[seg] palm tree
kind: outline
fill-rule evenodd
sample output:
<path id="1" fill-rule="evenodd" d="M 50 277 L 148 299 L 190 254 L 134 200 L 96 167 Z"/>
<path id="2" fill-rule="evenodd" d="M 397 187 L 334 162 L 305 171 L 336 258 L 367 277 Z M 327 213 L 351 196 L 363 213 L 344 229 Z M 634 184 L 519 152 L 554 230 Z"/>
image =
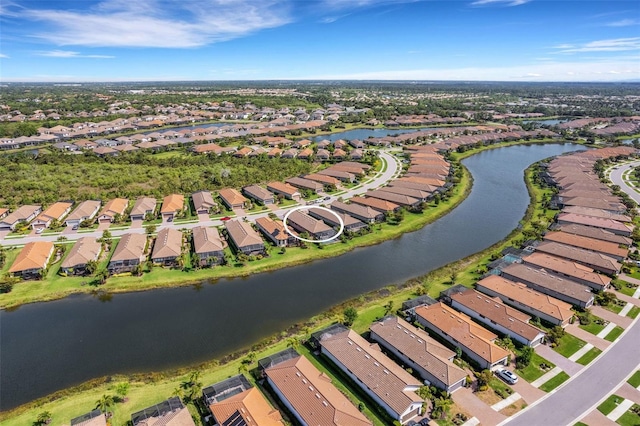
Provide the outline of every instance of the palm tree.
<path id="1" fill-rule="evenodd" d="M 98 409 L 103 412 L 109 417 L 109 412 L 110 408 L 114 405 L 115 401 L 113 395 L 109 395 L 103 394 L 101 398 L 100 399 L 96 401 L 96 409 Z"/>
<path id="2" fill-rule="evenodd" d="M 37 418 L 36 423 L 40 425 L 45 425 L 50 423 L 52 419 L 52 415 L 50 411 L 45 411 L 38 414 Z"/>
<path id="3" fill-rule="evenodd" d="M 104 269 L 102 269 L 96 273 L 96 277 L 98 280 L 100 284 L 105 284 L 108 277 L 109 277 L 109 273 L 108 270 Z"/>
<path id="4" fill-rule="evenodd" d="M 97 261 L 95 260 L 88 260 L 85 266 L 85 271 L 88 273 L 86 274 L 92 275 L 96 272 L 98 265 Z"/>

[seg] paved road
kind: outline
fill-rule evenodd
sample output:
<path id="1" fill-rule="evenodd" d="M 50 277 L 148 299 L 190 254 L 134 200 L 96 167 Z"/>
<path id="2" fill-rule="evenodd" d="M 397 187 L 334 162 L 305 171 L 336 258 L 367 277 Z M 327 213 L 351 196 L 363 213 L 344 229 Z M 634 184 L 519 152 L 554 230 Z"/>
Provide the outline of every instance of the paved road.
<path id="1" fill-rule="evenodd" d="M 636 167 L 640 166 L 640 161 L 635 161 L 630 163 L 618 166 L 610 171 L 609 178 L 612 183 L 619 186 L 621 190 L 628 194 L 636 203 L 640 204 L 640 194 L 635 189 L 631 187 L 624 181 L 622 177 L 625 172 L 630 169 Z"/>
<path id="2" fill-rule="evenodd" d="M 640 359 L 638 355 L 638 342 L 640 342 L 640 323 L 636 319 L 618 342 L 610 347 L 602 356 L 579 373 L 563 386 L 509 419 L 502 423 L 511 426 L 527 426 L 536 425 L 561 426 L 573 424 L 597 406 L 600 402 L 617 388 L 632 373 L 640 367 Z"/>
<path id="3" fill-rule="evenodd" d="M 398 176 L 402 169 L 401 164 L 397 157 L 392 155 L 393 151 L 379 151 L 379 155 L 386 163 L 387 167 L 385 171 L 376 175 L 371 181 L 337 196 L 330 196 L 329 200 L 323 201 L 323 204 L 329 204 L 340 197 L 346 199 L 366 192 L 371 189 L 379 187 Z M 2 239 L 6 236 L 0 233 L 0 240 L 5 246 L 12 245 L 22 245 L 34 241 L 50 241 L 55 242 L 61 234 L 45 235 L 38 235 L 32 234 L 19 238 Z M 158 225 L 158 230 L 167 227 L 178 229 L 190 229 L 197 226 L 219 226 L 224 223 L 219 220 L 210 220 L 205 222 L 183 223 L 163 223 Z M 100 238 L 102 235 L 102 231 L 93 231 L 95 232 L 80 233 L 76 232 L 70 233 L 65 233 L 64 236 L 70 241 L 76 240 L 83 237 L 91 237 Z M 126 233 L 145 233 L 145 228 L 129 228 L 118 230 L 114 229 L 110 231 L 113 237 L 118 237 Z M 267 216 L 271 211 L 247 216 L 247 219 L 253 221 L 258 218 Z M 281 218 L 285 215 L 288 209 L 281 209 L 273 211 Z"/>

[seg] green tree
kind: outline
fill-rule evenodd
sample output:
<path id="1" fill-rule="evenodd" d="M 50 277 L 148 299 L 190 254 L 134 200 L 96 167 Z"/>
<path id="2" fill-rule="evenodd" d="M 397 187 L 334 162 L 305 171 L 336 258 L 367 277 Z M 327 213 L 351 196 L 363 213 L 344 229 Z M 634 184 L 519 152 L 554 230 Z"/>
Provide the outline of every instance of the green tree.
<path id="1" fill-rule="evenodd" d="M 39 413 L 35 422 L 39 425 L 45 425 L 50 423 L 52 419 L 52 415 L 50 411 L 46 411 Z"/>
<path id="2" fill-rule="evenodd" d="M 145 226 L 145 231 L 147 235 L 151 235 L 155 233 L 157 229 L 157 225 L 155 224 L 150 224 Z"/>
<path id="3" fill-rule="evenodd" d="M 350 326 L 354 323 L 358 316 L 358 312 L 355 308 L 351 306 L 352 307 L 347 307 L 343 312 L 344 319 L 343 320 L 343 324 L 349 327 Z"/>
<path id="4" fill-rule="evenodd" d="M 130 387 L 130 383 L 128 382 L 121 382 L 115 385 L 115 391 L 118 396 L 120 401 L 125 402 L 129 399 L 125 397 L 128 393 Z"/>
<path id="5" fill-rule="evenodd" d="M 487 389 L 490 382 L 493 378 L 493 375 L 491 371 L 487 369 L 486 369 L 479 372 L 475 373 L 476 376 L 478 381 L 478 391 L 482 391 Z"/>
<path id="6" fill-rule="evenodd" d="M 103 268 L 103 269 L 100 270 L 96 272 L 96 277 L 98 280 L 99 284 L 105 284 L 109 276 L 109 272 L 108 270 Z"/>
<path id="7" fill-rule="evenodd" d="M 110 410 L 113 406 L 115 404 L 115 400 L 113 396 L 114 395 L 111 395 L 103 394 L 101 398 L 100 399 L 96 401 L 96 405 L 95 408 L 98 409 L 104 413 L 109 417 Z"/>
<path id="8" fill-rule="evenodd" d="M 525 346 L 520 350 L 516 360 L 516 364 L 519 369 L 527 367 L 531 362 L 534 352 L 533 348 L 529 346 Z"/>
<path id="9" fill-rule="evenodd" d="M 92 275 L 97 271 L 98 265 L 98 264 L 96 260 L 89 260 L 86 264 L 85 269 L 86 273 L 90 275 Z"/>

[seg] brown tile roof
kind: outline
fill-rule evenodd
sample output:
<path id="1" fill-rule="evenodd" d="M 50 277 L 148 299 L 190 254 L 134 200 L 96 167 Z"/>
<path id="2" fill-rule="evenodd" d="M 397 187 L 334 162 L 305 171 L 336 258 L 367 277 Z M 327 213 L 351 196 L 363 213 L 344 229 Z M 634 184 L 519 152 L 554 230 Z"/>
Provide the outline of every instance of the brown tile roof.
<path id="1" fill-rule="evenodd" d="M 421 202 L 419 199 L 405 195 L 392 192 L 383 191 L 377 190 L 372 190 L 374 191 L 369 191 L 364 194 L 367 198 L 373 197 L 384 201 L 388 201 L 402 206 L 412 206 L 417 205 Z"/>
<path id="2" fill-rule="evenodd" d="M 423 401 L 415 392 L 406 388 L 413 387 L 420 387 L 422 384 L 393 361 L 381 352 L 377 344 L 371 344 L 353 330 L 349 330 L 336 334 L 322 337 L 320 343 L 325 351 L 329 353 L 350 371 L 362 383 L 374 394 L 397 413 L 402 414 L 413 404 Z"/>
<path id="3" fill-rule="evenodd" d="M 218 205 L 213 199 L 211 192 L 207 191 L 197 191 L 192 194 L 192 200 L 196 211 L 201 210 L 208 210 Z"/>
<path id="4" fill-rule="evenodd" d="M 563 196 L 562 200 L 562 204 L 566 206 L 575 206 L 592 208 L 599 209 L 622 212 L 626 210 L 626 207 L 622 204 L 618 202 L 610 202 L 600 198 L 574 197 L 567 198 Z"/>
<path id="5" fill-rule="evenodd" d="M 103 412 L 101 414 L 95 417 L 79 422 L 80 423 L 72 423 L 72 426 L 107 426 L 106 416 Z M 73 418 L 72 421 L 73 422 Z"/>
<path id="6" fill-rule="evenodd" d="M 9 273 L 14 273 L 34 269 L 41 269 L 45 268 L 53 252 L 53 243 L 46 241 L 29 242 L 24 246 L 9 269 Z"/>
<path id="7" fill-rule="evenodd" d="M 266 233 L 272 236 L 275 240 L 285 241 L 289 239 L 290 235 L 286 231 L 283 224 L 281 220 L 274 220 L 268 217 L 262 217 L 256 219 L 255 223 L 260 228 Z M 296 232 L 290 228 L 289 230 L 294 233 Z"/>
<path id="8" fill-rule="evenodd" d="M 381 212 L 390 212 L 395 210 L 399 208 L 400 206 L 394 203 L 387 201 L 375 198 L 352 197 L 349 202 L 365 206 L 370 207 Z"/>
<path id="9" fill-rule="evenodd" d="M 274 194 L 264 188 L 257 185 L 250 185 L 243 188 L 243 190 L 247 195 L 260 200 L 273 199 Z"/>
<path id="10" fill-rule="evenodd" d="M 83 237 L 77 240 L 62 263 L 60 268 L 72 268 L 81 267 L 87 264 L 88 261 L 93 260 L 97 260 L 102 250 L 102 244 L 93 237 Z"/>
<path id="11" fill-rule="evenodd" d="M 632 244 L 632 239 L 624 236 L 615 234 L 609 231 L 599 228 L 575 224 L 564 224 L 558 226 L 557 229 L 563 232 L 579 235 L 587 237 L 629 246 Z"/>
<path id="12" fill-rule="evenodd" d="M 348 162 L 341 162 L 330 166 L 328 170 L 347 172 L 352 174 L 361 176 L 365 174 L 364 170 L 362 167 L 350 165 Z M 335 150 L 334 155 L 335 157 Z"/>
<path id="13" fill-rule="evenodd" d="M 230 220 L 225 222 L 225 226 L 232 240 L 235 242 L 236 246 L 240 248 L 253 245 L 264 245 L 263 241 L 259 234 L 252 228 L 250 224 L 239 220 Z"/>
<path id="14" fill-rule="evenodd" d="M 331 383 L 330 378 L 316 369 L 305 357 L 300 356 L 275 365 L 265 370 L 266 374 L 295 410 L 306 423 L 311 425 L 332 426 L 369 426 L 373 424 Z"/>
<path id="15" fill-rule="evenodd" d="M 467 373 L 450 361 L 456 354 L 439 343 L 422 330 L 412 325 L 395 315 L 391 315 L 371 325 L 370 330 L 378 335 L 403 354 L 448 386 L 452 385 L 466 378 Z"/>
<path id="16" fill-rule="evenodd" d="M 299 194 L 299 191 L 294 187 L 286 183 L 275 181 L 267 183 L 267 189 L 273 192 L 277 192 L 287 194 L 290 196 L 294 196 Z"/>
<path id="17" fill-rule="evenodd" d="M 36 217 L 36 220 L 48 221 L 53 220 L 61 220 L 73 204 L 69 202 L 56 202 L 50 206 Z"/>
<path id="18" fill-rule="evenodd" d="M 343 222 L 345 227 L 351 225 L 363 224 L 363 222 L 347 214 L 341 213 L 334 211 L 334 213 L 327 212 L 326 210 L 317 208 L 309 208 L 310 215 L 315 217 L 326 222 L 332 226 L 339 226 L 339 222 L 336 215 L 340 217 Z"/>
<path id="19" fill-rule="evenodd" d="M 210 405 L 210 409 L 218 425 L 239 424 L 240 419 L 244 420 L 245 424 L 249 426 L 281 426 L 284 424 L 279 411 L 271 407 L 260 391 L 257 388 L 253 387 L 223 400 Z"/>
<path id="20" fill-rule="evenodd" d="M 509 299 L 513 300 L 538 311 L 546 314 L 563 322 L 569 320 L 573 315 L 570 304 L 567 303 L 529 288 L 524 284 L 511 281 L 496 275 L 491 275 L 477 282 L 477 286 L 482 290 L 481 286 Z"/>
<path id="21" fill-rule="evenodd" d="M 229 205 L 236 205 L 245 203 L 249 200 L 240 193 L 240 192 L 233 188 L 225 188 L 220 190 L 219 191 L 219 196 Z"/>
<path id="22" fill-rule="evenodd" d="M 199 226 L 192 228 L 194 250 L 196 254 L 218 251 L 222 251 L 224 248 L 224 243 L 219 233 L 217 228 Z"/>
<path id="23" fill-rule="evenodd" d="M 326 169 L 316 172 L 321 175 L 325 175 L 343 179 L 351 180 L 355 180 L 355 175 L 352 173 L 346 171 L 334 169 Z"/>
<path id="24" fill-rule="evenodd" d="M 352 214 L 365 219 L 374 220 L 380 217 L 382 213 L 370 207 L 360 205 L 356 204 L 348 204 L 338 201 L 334 201 L 330 206 L 332 210 L 336 210 L 348 214 Z"/>
<path id="25" fill-rule="evenodd" d="M 315 181 L 298 177 L 294 177 L 285 180 L 285 182 L 295 187 L 300 188 L 309 189 L 317 192 L 323 190 L 323 185 Z"/>
<path id="26" fill-rule="evenodd" d="M 477 355 L 491 364 L 495 363 L 508 356 L 509 352 L 493 343 L 498 336 L 473 321 L 467 316 L 439 302 L 429 306 L 420 306 L 415 309 L 416 315 L 422 318 L 448 335 Z"/>
<path id="27" fill-rule="evenodd" d="M 41 209 L 41 205 L 23 205 L 17 209 L 1 220 L 3 222 L 11 224 L 21 220 L 24 220 L 35 213 L 37 211 Z"/>
<path id="28" fill-rule="evenodd" d="M 209 144 L 205 144 L 197 145 L 193 147 L 193 151 L 196 153 L 207 153 L 211 152 L 219 154 L 223 151 L 222 147 L 217 144 L 213 143 L 207 143 Z"/>
<path id="29" fill-rule="evenodd" d="M 330 231 L 333 229 L 322 221 L 314 218 L 305 213 L 304 213 L 299 210 L 295 211 L 291 212 L 287 219 L 289 227 L 293 226 L 300 232 L 307 232 L 313 235 L 314 234 Z"/>
<path id="30" fill-rule="evenodd" d="M 403 182 L 408 182 L 421 183 L 438 187 L 444 186 L 445 181 L 439 179 L 418 177 L 420 175 L 413 175 L 413 174 L 396 180 Z"/>
<path id="31" fill-rule="evenodd" d="M 393 180 L 388 183 L 388 186 L 396 188 L 397 187 L 416 189 L 423 191 L 431 193 L 437 191 L 438 187 L 431 185 L 421 183 L 401 181 L 397 180 Z"/>
<path id="32" fill-rule="evenodd" d="M 124 234 L 120 240 L 110 260 L 111 262 L 115 261 L 132 260 L 136 259 L 138 260 L 142 260 L 144 256 L 144 252 L 147 241 L 146 235 L 137 233 L 130 233 L 128 234 Z"/>
<path id="33" fill-rule="evenodd" d="M 568 206 L 563 208 L 563 212 L 595 217 L 615 220 L 621 222 L 631 222 L 631 218 L 625 215 L 613 213 L 602 209 L 578 206 Z"/>
<path id="34" fill-rule="evenodd" d="M 129 215 L 144 215 L 147 211 L 151 211 L 151 212 L 155 211 L 157 205 L 157 201 L 155 198 L 147 197 L 139 197 L 136 201 Z"/>
<path id="35" fill-rule="evenodd" d="M 388 192 L 394 194 L 407 196 L 415 198 L 421 200 L 425 199 L 431 195 L 431 193 L 422 190 L 409 188 L 384 186 L 378 189 L 377 191 Z"/>
<path id="36" fill-rule="evenodd" d="M 181 231 L 171 228 L 163 228 L 158 232 L 153 249 L 152 259 L 156 259 L 174 257 L 180 256 L 182 252 L 183 235 Z"/>
<path id="37" fill-rule="evenodd" d="M 628 250 L 624 248 L 620 248 L 618 243 L 607 242 L 596 239 L 558 231 L 552 231 L 554 232 L 549 232 L 542 238 L 545 240 L 552 241 L 602 253 L 605 254 L 624 258 L 628 255 Z"/>
<path id="38" fill-rule="evenodd" d="M 530 255 L 523 258 L 523 263 L 534 265 L 549 271 L 555 272 L 579 279 L 585 281 L 591 282 L 595 285 L 604 287 L 608 286 L 611 281 L 611 277 L 594 272 L 591 268 L 571 261 L 566 259 L 539 252 L 535 252 Z"/>
<path id="39" fill-rule="evenodd" d="M 99 215 L 101 216 L 105 215 L 113 218 L 117 214 L 123 215 L 125 213 L 128 203 L 127 199 L 120 198 L 116 198 L 107 202 L 103 208 Z"/>
<path id="40" fill-rule="evenodd" d="M 82 220 L 96 214 L 100 208 L 101 202 L 93 200 L 86 200 L 79 204 L 69 215 L 66 220 Z"/>
<path id="41" fill-rule="evenodd" d="M 588 226 L 597 227 L 614 231 L 620 231 L 626 233 L 632 233 L 634 226 L 610 219 L 604 218 L 600 218 L 592 216 L 580 215 L 572 213 L 559 213 L 557 220 L 559 223 L 564 222 L 580 224 Z"/>
<path id="42" fill-rule="evenodd" d="M 161 209 L 161 213 L 174 213 L 180 211 L 184 209 L 184 196 L 181 194 L 172 194 L 164 197 Z"/>
<path id="43" fill-rule="evenodd" d="M 597 271 L 608 273 L 610 271 L 618 272 L 621 268 L 621 264 L 614 259 L 610 257 L 600 253 L 593 252 L 575 247 L 550 241 L 543 241 L 536 246 L 536 250 L 557 256 L 573 260 L 586 265 Z"/>
<path id="44" fill-rule="evenodd" d="M 305 175 L 304 178 L 310 180 L 314 181 L 319 182 L 326 185 L 335 185 L 335 186 L 339 185 L 340 181 L 339 180 L 335 178 L 330 176 L 322 175 L 316 173 L 312 173 L 312 174 Z"/>
<path id="45" fill-rule="evenodd" d="M 464 292 L 451 295 L 451 299 L 473 311 L 485 318 L 509 330 L 514 333 L 523 337 L 530 341 L 534 340 L 541 334 L 545 334 L 542 330 L 528 323 L 530 316 L 523 313 L 502 303 L 501 299 L 496 300 L 485 295 L 475 290 L 470 289 Z"/>

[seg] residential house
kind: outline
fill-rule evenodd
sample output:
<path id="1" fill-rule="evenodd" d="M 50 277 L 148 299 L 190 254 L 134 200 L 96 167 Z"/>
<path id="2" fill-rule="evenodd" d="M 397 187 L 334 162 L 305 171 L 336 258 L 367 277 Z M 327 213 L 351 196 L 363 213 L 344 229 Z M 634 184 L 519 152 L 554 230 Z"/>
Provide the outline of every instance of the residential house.
<path id="1" fill-rule="evenodd" d="M 372 190 L 374 191 L 369 191 L 364 194 L 368 199 L 372 197 L 381 200 L 386 201 L 397 204 L 397 205 L 409 208 L 415 208 L 419 207 L 422 202 L 421 200 L 416 198 L 405 195 L 384 191 L 376 190 Z"/>
<path id="2" fill-rule="evenodd" d="M 385 217 L 383 213 L 370 207 L 356 204 L 348 204 L 338 201 L 334 201 L 330 206 L 331 209 L 341 213 L 347 214 L 368 224 L 384 221 Z"/>
<path id="3" fill-rule="evenodd" d="M 308 148 L 301 150 L 298 155 L 298 158 L 302 160 L 307 160 L 313 157 L 314 153 L 313 149 L 309 148 Z"/>
<path id="4" fill-rule="evenodd" d="M 542 252 L 567 259 L 586 266 L 604 274 L 613 275 L 619 273 L 622 265 L 613 258 L 609 256 L 583 249 L 550 241 L 544 241 L 536 246 L 536 251 Z"/>
<path id="5" fill-rule="evenodd" d="M 299 424 L 306 426 L 371 426 L 372 422 L 365 417 L 342 392 L 335 387 L 328 376 L 317 369 L 307 358 L 299 355 L 290 349 L 261 360 L 259 364 L 269 386 Z"/>
<path id="6" fill-rule="evenodd" d="M 159 264 L 165 266 L 174 266 L 178 264 L 178 259 L 182 253 L 183 235 L 181 231 L 171 228 L 163 228 L 158 232 L 153 249 L 151 259 L 154 264 Z"/>
<path id="7" fill-rule="evenodd" d="M 136 201 L 130 213 L 131 220 L 144 220 L 148 216 L 154 217 L 157 206 L 157 201 L 155 198 L 147 197 L 139 197 Z"/>
<path id="8" fill-rule="evenodd" d="M 277 195 L 281 195 L 288 199 L 296 199 L 301 196 L 299 191 L 294 187 L 286 183 L 275 181 L 267 183 L 267 189 L 273 193 Z"/>
<path id="9" fill-rule="evenodd" d="M 101 206 L 101 202 L 96 200 L 87 200 L 80 203 L 67 217 L 65 221 L 65 226 L 78 226 L 85 221 L 89 222 L 93 220 L 97 214 Z"/>
<path id="10" fill-rule="evenodd" d="M 214 200 L 211 192 L 207 191 L 197 191 L 192 194 L 192 200 L 196 214 L 205 214 L 216 213 L 220 210 L 218 204 Z"/>
<path id="11" fill-rule="evenodd" d="M 552 232 L 547 232 L 543 238 L 546 241 L 554 241 L 558 243 L 564 244 L 603 254 L 611 257 L 619 261 L 621 261 L 627 257 L 628 249 L 623 247 L 616 243 L 603 241 L 592 238 L 559 231 Z"/>
<path id="12" fill-rule="evenodd" d="M 399 205 L 389 201 L 384 200 L 377 198 L 365 198 L 357 196 L 350 199 L 351 204 L 356 204 L 371 208 L 378 211 L 382 213 L 392 213 L 397 211 L 401 208 Z"/>
<path id="13" fill-rule="evenodd" d="M 198 226 L 193 228 L 192 229 L 193 245 L 194 253 L 199 258 L 200 266 L 222 264 L 224 261 L 224 250 L 225 244 L 220 235 L 217 228 Z"/>
<path id="14" fill-rule="evenodd" d="M 554 325 L 566 326 L 574 315 L 570 304 L 550 296 L 534 290 L 521 283 L 517 283 L 496 275 L 490 275 L 476 283 L 476 288 L 487 295 L 501 299 L 504 303 Z"/>
<path id="15" fill-rule="evenodd" d="M 3 218 L 0 222 L 0 230 L 8 230 L 15 231 L 18 225 L 22 223 L 28 223 L 32 220 L 42 211 L 42 207 L 39 205 L 23 205 Z"/>
<path id="16" fill-rule="evenodd" d="M 118 243 L 110 260 L 108 265 L 108 269 L 111 274 L 116 274 L 133 271 L 136 267 L 144 262 L 147 256 L 145 252 L 147 244 L 147 238 L 145 234 L 135 233 L 129 233 L 123 235 Z"/>
<path id="17" fill-rule="evenodd" d="M 474 322 L 468 316 L 458 312 L 441 302 L 440 302 L 429 306 L 420 306 L 415 309 L 417 320 L 420 324 L 432 331 L 448 342 L 454 347 L 460 347 L 465 355 L 476 363 L 483 369 L 492 369 L 496 367 L 505 366 L 510 355 L 508 351 L 498 346 L 494 342 L 498 336 Z"/>
<path id="18" fill-rule="evenodd" d="M 267 205 L 274 204 L 274 194 L 263 188 L 257 185 L 250 185 L 243 188 L 244 194 L 249 198 L 262 205 Z"/>
<path id="19" fill-rule="evenodd" d="M 394 315 L 390 315 L 372 324 L 370 328 L 370 338 L 396 357 L 405 365 L 409 367 L 416 373 L 428 384 L 450 393 L 464 386 L 467 375 L 465 371 L 453 363 L 456 354 L 432 338 L 424 331 L 414 326 L 402 319 Z"/>
<path id="20" fill-rule="evenodd" d="M 423 399 L 418 396 L 416 392 L 423 384 L 385 355 L 381 351 L 377 344 L 371 344 L 353 330 L 348 329 L 338 330 L 334 328 L 329 332 L 317 332 L 321 353 L 328 358 L 371 398 L 387 412 L 391 418 L 405 424 L 422 413 L 422 407 Z"/>
<path id="21" fill-rule="evenodd" d="M 316 159 L 320 161 L 326 161 L 330 159 L 331 158 L 331 154 L 328 150 L 321 148 L 320 149 L 320 145 L 318 145 L 318 149 L 316 153 Z"/>
<path id="22" fill-rule="evenodd" d="M 60 271 L 66 274 L 71 275 L 71 274 L 78 275 L 85 274 L 87 263 L 91 261 L 97 261 L 102 251 L 102 244 L 93 237 L 82 237 L 76 241 L 66 257 L 61 264 Z"/>
<path id="23" fill-rule="evenodd" d="M 299 210 L 297 210 L 290 213 L 287 218 L 287 225 L 300 233 L 307 233 L 312 239 L 319 240 L 326 240 L 330 239 L 336 235 L 336 231 L 331 227 L 327 225 L 321 220 L 319 220 Z"/>
<path id="24" fill-rule="evenodd" d="M 334 177 L 322 175 L 316 173 L 312 173 L 304 176 L 305 179 L 317 182 L 323 185 L 325 188 L 334 189 L 340 184 L 340 181 Z"/>
<path id="25" fill-rule="evenodd" d="M 362 160 L 364 156 L 364 151 L 360 149 L 353 149 L 349 154 L 349 158 L 352 160 Z"/>
<path id="26" fill-rule="evenodd" d="M 635 227 L 633 225 L 606 218 L 601 218 L 590 216 L 580 215 L 572 213 L 560 213 L 557 218 L 557 223 L 561 225 L 571 225 L 575 224 L 599 228 L 603 229 L 617 235 L 621 235 L 630 238 Z"/>
<path id="27" fill-rule="evenodd" d="M 4 218 L 5 217 L 9 214 L 9 209 L 5 208 L 0 208 L 0 219 Z"/>
<path id="28" fill-rule="evenodd" d="M 584 285 L 588 286 L 597 291 L 603 291 L 608 287 L 611 281 L 610 277 L 597 273 L 592 269 L 583 265 L 573 262 L 569 260 L 539 252 L 535 252 L 527 256 L 522 258 L 523 264 L 548 271 L 567 278 Z"/>
<path id="29" fill-rule="evenodd" d="M 53 221 L 56 220 L 61 224 L 63 223 L 63 219 L 71 210 L 73 203 L 69 202 L 56 202 L 50 206 L 45 210 L 38 215 L 32 223 L 31 225 L 33 229 L 49 228 Z"/>
<path id="30" fill-rule="evenodd" d="M 281 158 L 285 158 L 289 159 L 296 158 L 298 154 L 298 150 L 293 148 L 285 150 L 281 155 L 280 154 Z"/>
<path id="31" fill-rule="evenodd" d="M 535 290 L 572 304 L 584 309 L 590 307 L 594 301 L 594 295 L 588 286 L 580 284 L 568 278 L 551 273 L 543 269 L 540 269 L 519 263 L 513 263 L 501 269 L 501 275 L 510 280 L 516 282 L 520 282 Z"/>
<path id="32" fill-rule="evenodd" d="M 298 240 L 292 234 L 298 235 L 297 233 L 291 229 L 287 232 L 282 221 L 273 219 L 269 217 L 262 217 L 256 219 L 255 223 L 258 229 L 272 242 L 278 247 L 285 247 L 297 244 Z"/>
<path id="33" fill-rule="evenodd" d="M 116 198 L 107 202 L 100 213 L 99 212 L 98 220 L 100 223 L 109 222 L 113 223 L 117 216 L 124 217 L 124 215 L 128 206 L 128 200 L 121 198 Z"/>
<path id="34" fill-rule="evenodd" d="M 380 188 L 375 192 L 388 192 L 400 196 L 410 197 L 419 200 L 420 203 L 428 201 L 432 196 L 432 192 L 428 192 L 423 190 L 401 187 L 389 186 L 385 186 Z M 367 193 L 366 195 L 371 195 Z"/>
<path id="35" fill-rule="evenodd" d="M 179 397 L 172 397 L 167 400 L 135 413 L 131 414 L 131 426 L 196 426 L 189 411 L 183 404 Z"/>
<path id="36" fill-rule="evenodd" d="M 308 212 L 309 215 L 324 222 L 335 229 L 339 229 L 341 225 L 344 226 L 344 232 L 356 232 L 367 227 L 367 224 L 347 214 L 337 212 L 333 212 L 318 208 L 311 208 Z M 342 222 L 338 219 L 339 217 Z"/>
<path id="37" fill-rule="evenodd" d="M 240 209 L 245 207 L 249 201 L 248 199 L 243 196 L 240 192 L 233 188 L 224 188 L 219 191 L 219 196 L 222 201 L 227 207 L 231 209 L 238 208 Z"/>
<path id="38" fill-rule="evenodd" d="M 235 248 L 237 252 L 241 252 L 247 255 L 265 254 L 265 248 L 264 243 L 259 234 L 253 229 L 249 223 L 237 220 L 230 220 L 225 222 L 225 227 L 230 241 Z"/>
<path id="39" fill-rule="evenodd" d="M 283 426 L 284 422 L 279 411 L 271 407 L 260 391 L 254 387 L 241 375 L 237 375 L 203 389 L 203 394 L 205 402 L 213 416 L 213 422 L 218 425 L 226 425 Z"/>
<path id="40" fill-rule="evenodd" d="M 169 222 L 173 221 L 184 209 L 184 196 L 181 194 L 172 194 L 164 197 L 163 202 L 161 208 L 161 215 L 163 220 Z"/>
<path id="41" fill-rule="evenodd" d="M 615 234 L 604 229 L 576 224 L 566 224 L 564 225 L 559 225 L 555 227 L 556 230 L 564 232 L 596 239 L 604 241 L 611 242 L 628 247 L 633 243 L 632 239 L 624 236 Z"/>
<path id="42" fill-rule="evenodd" d="M 347 171 L 338 170 L 333 168 L 328 168 L 317 172 L 318 174 L 323 175 L 334 177 L 344 182 L 351 183 L 356 182 L 356 175 Z"/>
<path id="43" fill-rule="evenodd" d="M 529 324 L 530 316 L 511 307 L 505 304 L 498 298 L 491 298 L 482 293 L 472 289 L 467 289 L 466 291 L 453 293 L 449 296 L 451 301 L 451 306 L 469 316 L 479 322 L 527 346 L 534 347 L 544 342 L 545 332 L 537 327 Z"/>
<path id="44" fill-rule="evenodd" d="M 40 271 L 45 270 L 54 252 L 54 246 L 52 242 L 46 241 L 39 241 L 35 242 L 30 242 L 25 244 L 9 269 L 9 273 L 14 276 L 19 276 L 26 280 L 28 279 L 39 278 Z"/>
<path id="45" fill-rule="evenodd" d="M 302 178 L 298 177 L 294 177 L 285 180 L 285 182 L 296 188 L 313 191 L 313 193 L 317 193 L 323 190 L 324 185 L 315 181 Z"/>
<path id="46" fill-rule="evenodd" d="M 70 420 L 70 426 L 107 426 L 107 421 L 105 413 L 102 413 L 99 409 L 95 409 L 89 413 L 83 415 Z"/>

